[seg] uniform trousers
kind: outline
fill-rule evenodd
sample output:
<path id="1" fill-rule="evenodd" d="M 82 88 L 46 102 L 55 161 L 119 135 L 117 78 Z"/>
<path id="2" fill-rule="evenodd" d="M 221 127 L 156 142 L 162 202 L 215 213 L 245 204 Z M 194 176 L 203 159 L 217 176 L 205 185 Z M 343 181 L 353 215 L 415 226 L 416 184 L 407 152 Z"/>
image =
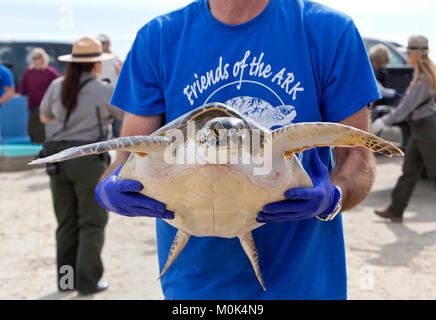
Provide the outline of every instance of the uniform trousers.
<path id="1" fill-rule="evenodd" d="M 436 189 L 436 119 L 428 122 L 417 125 L 410 122 L 411 135 L 408 142 L 402 170 L 402 174 L 397 183 L 391 195 L 392 200 L 390 205 L 387 210 L 397 217 L 402 217 L 411 197 L 416 185 L 421 177 L 424 168 L 426 169 L 427 175 L 430 180 Z"/>
<path id="2" fill-rule="evenodd" d="M 45 126 L 44 124 L 40 122 L 39 115 L 39 106 L 30 109 L 29 112 L 27 128 L 29 137 L 30 137 L 32 143 L 42 144 L 45 140 Z"/>
<path id="3" fill-rule="evenodd" d="M 59 162 L 59 173 L 50 176 L 50 182 L 55 212 L 58 224 L 56 232 L 58 288 L 62 290 L 59 286 L 61 277 L 65 274 L 60 273 L 62 266 L 70 266 L 74 271 L 74 288 L 82 292 L 94 291 L 103 273 L 103 266 L 101 255 L 104 242 L 104 230 L 108 220 L 107 211 L 99 205 L 95 198 L 94 191 L 97 184 L 107 165 L 98 155 L 91 155 L 85 157 Z"/>

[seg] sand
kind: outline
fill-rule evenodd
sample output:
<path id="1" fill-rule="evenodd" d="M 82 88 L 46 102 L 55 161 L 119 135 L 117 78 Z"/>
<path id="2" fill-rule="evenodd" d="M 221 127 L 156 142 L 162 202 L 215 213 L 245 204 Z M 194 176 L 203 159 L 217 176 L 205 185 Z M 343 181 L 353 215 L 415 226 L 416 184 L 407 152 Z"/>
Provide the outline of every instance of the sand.
<path id="1" fill-rule="evenodd" d="M 163 299 L 158 276 L 154 218 L 128 218 L 111 213 L 106 231 L 106 238 L 103 254 L 105 268 L 104 279 L 109 282 L 109 290 L 95 295 L 83 297 L 74 292 L 63 294 L 57 292 L 55 269 L 55 232 L 56 224 L 47 176 L 42 168 L 27 171 L 0 173 L 0 299 Z M 435 191 L 428 181 L 421 180 L 415 192 L 403 224 L 387 223 L 373 214 L 374 208 L 385 208 L 388 203 L 390 193 L 401 171 L 402 159 L 377 157 L 377 175 L 372 192 L 364 202 L 353 210 L 343 214 L 343 219 L 347 258 L 349 299 L 436 299 L 436 226 Z"/>

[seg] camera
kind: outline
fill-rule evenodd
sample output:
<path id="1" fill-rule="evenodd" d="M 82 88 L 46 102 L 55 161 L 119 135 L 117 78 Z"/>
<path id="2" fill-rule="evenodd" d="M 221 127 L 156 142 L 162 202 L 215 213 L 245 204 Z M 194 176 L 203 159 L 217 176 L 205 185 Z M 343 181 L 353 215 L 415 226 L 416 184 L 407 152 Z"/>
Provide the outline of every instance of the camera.
<path id="1" fill-rule="evenodd" d="M 56 163 L 47 163 L 46 166 L 46 173 L 49 175 L 55 175 L 59 173 L 59 165 Z"/>

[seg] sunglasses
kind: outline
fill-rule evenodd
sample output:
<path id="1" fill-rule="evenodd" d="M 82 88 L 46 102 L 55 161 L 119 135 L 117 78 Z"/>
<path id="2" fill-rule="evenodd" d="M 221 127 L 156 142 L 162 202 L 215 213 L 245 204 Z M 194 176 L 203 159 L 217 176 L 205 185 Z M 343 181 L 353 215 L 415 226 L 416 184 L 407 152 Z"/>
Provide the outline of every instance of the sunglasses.
<path id="1" fill-rule="evenodd" d="M 41 56 L 34 56 L 33 55 L 32 60 L 37 60 L 41 59 Z"/>

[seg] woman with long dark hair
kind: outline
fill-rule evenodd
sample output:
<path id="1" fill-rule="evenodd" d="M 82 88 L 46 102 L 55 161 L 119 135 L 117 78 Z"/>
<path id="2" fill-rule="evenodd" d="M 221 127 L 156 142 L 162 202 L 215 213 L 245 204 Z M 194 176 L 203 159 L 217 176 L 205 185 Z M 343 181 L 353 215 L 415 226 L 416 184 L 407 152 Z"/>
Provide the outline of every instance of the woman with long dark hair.
<path id="1" fill-rule="evenodd" d="M 94 190 L 108 163 L 107 158 L 95 154 L 87 157 L 69 160 L 61 163 L 47 166 L 55 211 L 58 223 L 56 232 L 58 285 L 59 290 L 77 289 L 81 295 L 98 292 L 107 288 L 107 283 L 101 280 L 103 272 L 103 264 L 100 256 L 104 241 L 104 229 L 108 219 L 106 211 L 99 205 L 94 196 Z M 101 61 L 112 57 L 102 52 L 101 43 L 96 39 L 85 37 L 74 43 L 72 55 L 60 56 L 58 60 L 70 62 L 65 68 L 65 76 L 52 82 L 42 101 L 40 109 L 40 119 L 46 126 L 46 138 L 43 152 L 45 156 L 71 147 L 95 142 L 106 138 L 113 118 L 122 118 L 122 111 L 110 105 L 109 101 L 114 87 L 97 79 L 101 68 Z M 69 269 L 72 274 L 68 274 Z"/>

